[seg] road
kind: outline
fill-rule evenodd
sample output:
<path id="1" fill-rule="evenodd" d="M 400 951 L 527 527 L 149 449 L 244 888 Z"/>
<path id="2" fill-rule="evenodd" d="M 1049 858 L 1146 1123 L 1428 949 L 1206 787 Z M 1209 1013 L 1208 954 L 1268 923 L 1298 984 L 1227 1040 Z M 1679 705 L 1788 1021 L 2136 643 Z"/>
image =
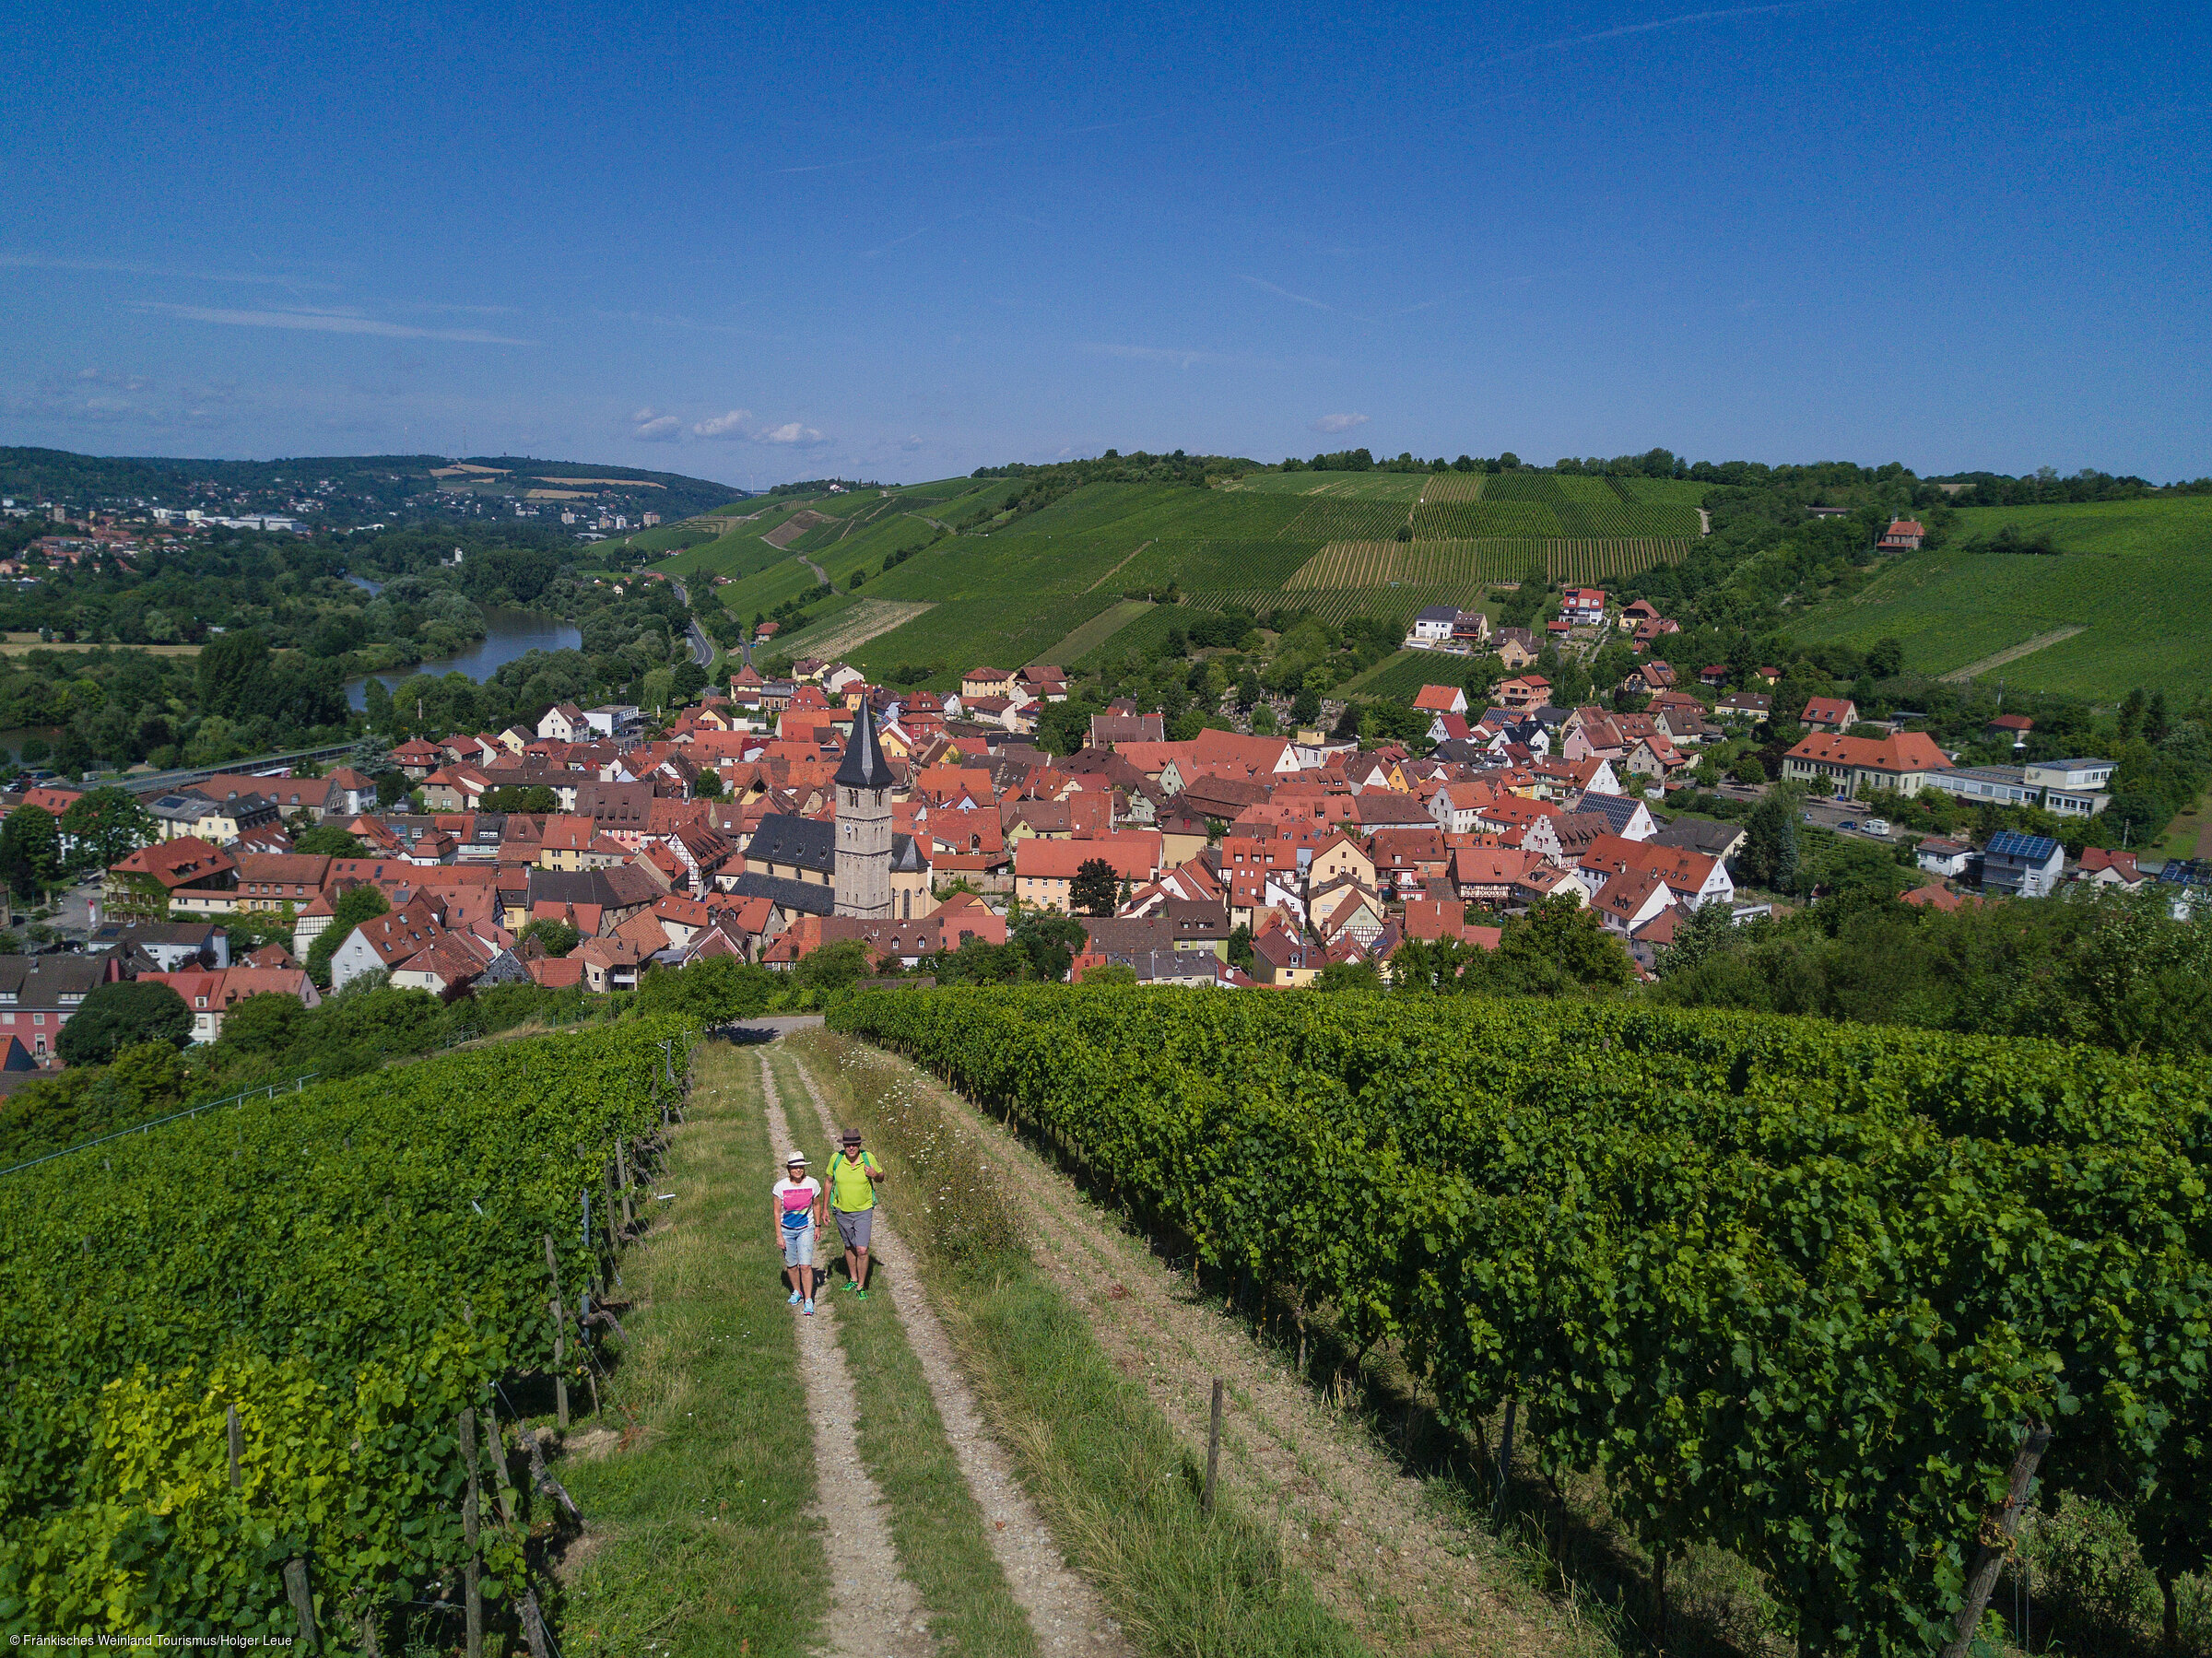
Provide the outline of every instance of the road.
<path id="1" fill-rule="evenodd" d="M 695 617 L 688 620 L 688 629 L 690 646 L 695 660 L 701 668 L 711 670 L 715 648 Z M 689 610 L 691 606 L 686 584 L 679 579 L 671 577 L 671 583 L 680 602 Z"/>
<path id="2" fill-rule="evenodd" d="M 821 583 L 830 587 L 832 594 L 838 592 L 827 571 L 819 565 L 805 555 L 795 555 L 817 577 Z"/>
<path id="3" fill-rule="evenodd" d="M 1867 809 L 1863 804 L 1852 801 L 1808 796 L 1801 802 L 1803 822 L 1833 830 L 1846 823 L 1858 824 L 1865 819 Z M 1765 796 L 1766 788 L 1724 782 L 1711 792 L 1731 799 L 1754 804 Z M 1863 837 L 1869 839 L 1898 840 L 1900 831 L 1893 829 L 1888 837 Z"/>

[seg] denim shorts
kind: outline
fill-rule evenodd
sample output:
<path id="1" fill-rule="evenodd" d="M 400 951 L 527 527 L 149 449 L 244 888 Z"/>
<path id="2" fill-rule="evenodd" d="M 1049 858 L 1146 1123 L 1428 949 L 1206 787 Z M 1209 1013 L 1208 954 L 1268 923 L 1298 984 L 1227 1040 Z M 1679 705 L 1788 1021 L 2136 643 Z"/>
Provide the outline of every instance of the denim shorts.
<path id="1" fill-rule="evenodd" d="M 810 1224 L 795 1230 L 785 1229 L 782 1232 L 784 1263 L 785 1266 L 811 1266 L 814 1263 L 815 1227 Z"/>

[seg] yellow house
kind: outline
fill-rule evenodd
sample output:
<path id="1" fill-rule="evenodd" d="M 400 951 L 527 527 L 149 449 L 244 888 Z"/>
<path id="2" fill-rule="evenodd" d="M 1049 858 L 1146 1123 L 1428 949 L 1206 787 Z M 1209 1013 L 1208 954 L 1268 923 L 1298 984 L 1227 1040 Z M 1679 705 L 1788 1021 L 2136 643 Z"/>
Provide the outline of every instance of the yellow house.
<path id="1" fill-rule="evenodd" d="M 1309 866 L 1308 884 L 1310 888 L 1317 888 L 1348 874 L 1363 886 L 1372 889 L 1376 882 L 1376 870 L 1371 857 L 1348 835 L 1340 833 L 1317 851 Z"/>
<path id="2" fill-rule="evenodd" d="M 1280 988 L 1296 988 L 1310 984 L 1317 978 L 1325 961 L 1325 952 L 1318 945 L 1310 945 L 1281 930 L 1270 930 L 1253 940 L 1254 979 L 1261 983 Z"/>
<path id="3" fill-rule="evenodd" d="M 1015 676 L 1013 673 L 989 666 L 979 666 L 964 673 L 961 679 L 960 695 L 963 700 L 982 697 L 997 697 L 1011 698 L 1014 694 Z"/>

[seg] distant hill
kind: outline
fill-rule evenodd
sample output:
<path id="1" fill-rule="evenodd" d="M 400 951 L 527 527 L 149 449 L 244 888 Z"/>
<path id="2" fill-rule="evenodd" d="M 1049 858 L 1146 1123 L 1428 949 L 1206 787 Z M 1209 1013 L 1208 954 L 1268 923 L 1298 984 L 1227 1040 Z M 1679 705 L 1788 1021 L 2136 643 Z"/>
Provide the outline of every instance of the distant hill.
<path id="1" fill-rule="evenodd" d="M 340 527 L 371 522 L 512 514 L 513 502 L 555 517 L 563 506 L 599 508 L 636 520 L 645 511 L 673 521 L 745 499 L 745 491 L 700 478 L 618 465 L 504 456 L 454 460 L 434 455 L 311 456 L 263 462 L 150 457 L 100 457 L 48 449 L 0 447 L 0 495 L 86 507 L 155 503 L 227 512 L 294 512 Z"/>
<path id="2" fill-rule="evenodd" d="M 1340 624 L 1363 616 L 1401 631 L 1423 606 L 1484 606 L 1507 584 L 1597 581 L 1680 560 L 1700 537 L 1698 500 L 1707 486 L 1688 481 L 1442 472 L 1278 470 L 1201 457 L 1132 457 L 1124 477 L 1056 477 L 1041 492 L 1037 469 L 821 494 L 781 491 L 728 517 L 727 533 L 655 530 L 629 538 L 636 548 L 669 554 L 657 570 L 727 580 L 713 590 L 738 624 L 777 619 L 779 651 L 842 654 L 865 671 L 905 683 L 949 688 L 971 666 L 1096 663 L 1195 626 L 1207 612 L 1306 612 Z"/>

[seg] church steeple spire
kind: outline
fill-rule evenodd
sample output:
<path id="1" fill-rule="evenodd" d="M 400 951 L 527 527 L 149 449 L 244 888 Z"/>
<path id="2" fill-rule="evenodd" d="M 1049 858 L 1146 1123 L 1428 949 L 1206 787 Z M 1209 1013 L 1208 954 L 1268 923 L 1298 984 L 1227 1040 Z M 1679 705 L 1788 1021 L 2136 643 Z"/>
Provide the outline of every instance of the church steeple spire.
<path id="1" fill-rule="evenodd" d="M 854 720 L 852 737 L 833 781 L 838 787 L 877 789 L 890 787 L 891 780 L 878 740 L 871 700 L 864 691 Z"/>

